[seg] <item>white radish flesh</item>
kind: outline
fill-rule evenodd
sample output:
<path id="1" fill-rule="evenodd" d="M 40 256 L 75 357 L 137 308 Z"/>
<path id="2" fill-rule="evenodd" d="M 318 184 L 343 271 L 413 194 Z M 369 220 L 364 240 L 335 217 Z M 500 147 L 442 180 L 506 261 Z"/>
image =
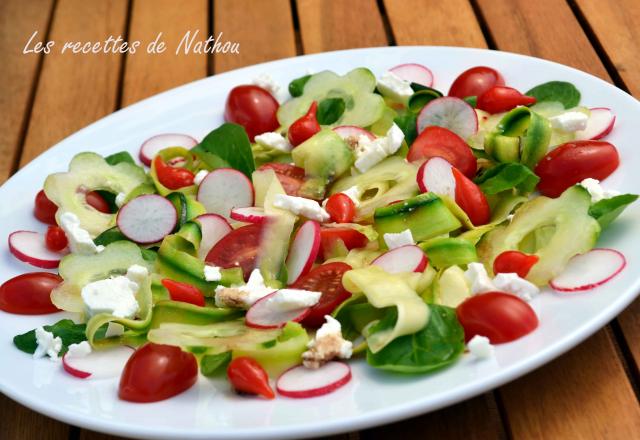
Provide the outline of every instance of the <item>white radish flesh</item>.
<path id="1" fill-rule="evenodd" d="M 197 200 L 203 204 L 208 212 L 221 215 L 229 219 L 232 208 L 248 207 L 253 206 L 254 200 L 254 189 L 250 180 L 242 172 L 229 168 L 221 168 L 213 171 L 208 174 L 201 183 L 198 190 Z"/>
<path id="2" fill-rule="evenodd" d="M 73 376 L 81 378 L 102 379 L 110 378 L 119 376 L 122 372 L 128 360 L 134 351 L 131 347 L 125 346 L 121 346 L 104 350 L 93 351 L 87 355 L 82 357 L 72 357 L 67 354 L 64 355 L 62 361 L 64 370 Z"/>
<path id="3" fill-rule="evenodd" d="M 145 165 L 150 166 L 157 153 L 165 148 L 174 147 L 182 147 L 186 149 L 190 149 L 194 147 L 198 144 L 197 140 L 190 136 L 185 134 L 171 133 L 154 136 L 145 141 L 141 146 L 139 154 L 139 158 Z"/>
<path id="4" fill-rule="evenodd" d="M 320 226 L 318 222 L 314 221 L 306 221 L 298 230 L 291 245 L 289 253 L 287 257 L 286 264 L 289 285 L 295 283 L 299 278 L 308 273 L 317 257 L 320 249 Z"/>
<path id="5" fill-rule="evenodd" d="M 433 157 L 424 162 L 419 169 L 417 176 L 417 182 L 421 192 L 432 192 L 439 195 L 446 195 L 455 201 L 455 196 L 456 182 L 452 170 L 452 165 L 444 159 L 439 157 Z"/>
<path id="6" fill-rule="evenodd" d="M 610 133 L 614 126 L 616 118 L 612 111 L 607 108 L 592 108 L 590 111 L 590 115 L 585 130 L 577 131 L 576 133 L 576 140 L 595 140 L 600 139 Z"/>
<path id="7" fill-rule="evenodd" d="M 199 249 L 198 250 L 198 258 L 204 260 L 212 248 L 225 236 L 233 230 L 228 221 L 223 217 L 217 214 L 204 214 L 199 216 L 195 219 L 199 224 L 201 228 L 202 237 Z"/>
<path id="8" fill-rule="evenodd" d="M 231 219 L 242 222 L 257 224 L 261 224 L 265 222 L 268 217 L 263 208 L 257 207 L 244 207 L 242 208 L 232 208 L 230 215 Z"/>
<path id="9" fill-rule="evenodd" d="M 433 84 L 433 75 L 430 69 L 422 65 L 414 63 L 408 63 L 406 64 L 402 64 L 389 69 L 393 73 L 400 78 L 411 83 L 416 83 L 430 88 Z"/>
<path id="10" fill-rule="evenodd" d="M 350 145 L 355 145 L 358 143 L 360 136 L 365 136 L 371 140 L 375 140 L 375 135 L 372 133 L 360 127 L 356 126 L 348 125 L 343 126 L 334 127 L 333 131 L 337 133 L 342 139 Z"/>
<path id="11" fill-rule="evenodd" d="M 177 220 L 177 213 L 175 207 L 170 201 L 159 195 L 143 195 L 133 199 L 127 203 L 118 211 L 117 220 L 118 229 L 129 239 L 137 243 L 144 244 L 155 243 L 161 241 L 165 236 L 170 234 L 176 226 Z"/>
<path id="12" fill-rule="evenodd" d="M 345 385 L 350 381 L 352 376 L 350 367 L 346 363 L 334 361 L 330 361 L 318 369 L 311 369 L 301 366 L 294 367 L 284 372 L 278 379 L 276 385 L 277 392 L 281 395 L 293 398 L 306 398 L 315 397 L 331 393 Z"/>
<path id="13" fill-rule="evenodd" d="M 417 118 L 416 127 L 419 134 L 428 126 L 438 126 L 446 128 L 459 135 L 462 139 L 466 140 L 477 132 L 478 128 L 478 123 L 477 114 L 471 106 L 461 99 L 454 97 L 442 97 L 431 101 L 421 110 Z"/>
<path id="14" fill-rule="evenodd" d="M 255 328 L 265 329 L 278 328 L 283 327 L 288 321 L 298 322 L 302 321 L 310 311 L 310 307 L 304 307 L 297 309 L 291 309 L 283 310 L 273 306 L 271 301 L 278 292 L 277 291 L 265 296 L 254 303 L 247 312 L 245 317 L 247 326 Z"/>
<path id="15" fill-rule="evenodd" d="M 28 231 L 16 231 L 9 235 L 8 239 L 8 243 L 10 251 L 17 259 L 33 266 L 46 269 L 52 269 L 57 268 L 62 257 L 68 253 L 66 249 L 61 252 L 55 252 L 50 250 L 46 247 L 44 235 L 36 232 Z"/>
<path id="16" fill-rule="evenodd" d="M 562 273 L 551 280 L 550 285 L 554 290 L 565 292 L 570 292 L 588 290 L 604 284 L 610 280 L 623 270 L 626 265 L 626 260 L 623 254 L 616 250 L 603 248 L 596 248 L 584 254 L 578 255 L 574 257 L 570 260 Z"/>
<path id="17" fill-rule="evenodd" d="M 415 245 L 406 245 L 391 250 L 376 258 L 371 264 L 380 267 L 390 274 L 406 272 L 422 272 L 427 266 L 428 260 L 421 248 Z"/>

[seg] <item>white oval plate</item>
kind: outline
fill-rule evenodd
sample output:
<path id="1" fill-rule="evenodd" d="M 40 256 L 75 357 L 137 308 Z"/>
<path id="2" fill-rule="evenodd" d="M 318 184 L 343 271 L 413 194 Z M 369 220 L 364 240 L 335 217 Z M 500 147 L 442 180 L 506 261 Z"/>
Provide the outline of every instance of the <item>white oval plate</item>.
<path id="1" fill-rule="evenodd" d="M 235 396 L 224 381 L 211 381 L 203 377 L 187 392 L 166 401 L 150 404 L 133 404 L 117 400 L 117 379 L 99 381 L 79 380 L 63 372 L 60 365 L 44 359 L 35 360 L 12 347 L 12 336 L 60 319 L 64 314 L 28 317 L 0 313 L 0 390 L 11 398 L 39 412 L 77 426 L 124 436 L 191 439 L 289 438 L 317 436 L 380 425 L 437 409 L 471 397 L 512 380 L 549 361 L 579 343 L 611 320 L 633 300 L 640 289 L 640 247 L 636 245 L 640 234 L 640 203 L 636 203 L 602 235 L 598 245 L 618 249 L 628 257 L 628 267 L 607 285 L 585 293 L 560 295 L 547 291 L 531 302 L 540 319 L 540 327 L 530 335 L 515 342 L 497 346 L 495 359 L 474 361 L 467 354 L 454 366 L 435 374 L 420 376 L 398 376 L 376 371 L 361 361 L 353 363 L 353 379 L 347 386 L 328 396 L 300 400 L 280 398 L 271 401 Z M 32 216 L 33 199 L 47 174 L 64 170 L 74 154 L 88 149 L 106 155 L 126 148 L 136 155 L 143 140 L 160 132 L 185 132 L 200 138 L 221 123 L 226 95 L 233 86 L 249 82 L 260 73 L 269 73 L 283 86 L 309 69 L 316 71 L 327 69 L 342 73 L 359 66 L 369 67 L 378 75 L 394 65 L 407 62 L 423 63 L 433 70 L 436 88 L 445 92 L 454 78 L 465 69 L 477 65 L 489 65 L 502 72 L 508 84 L 524 91 L 537 84 L 551 80 L 569 80 L 581 90 L 583 105 L 610 107 L 617 116 L 616 127 L 608 139 L 619 148 L 622 166 L 605 182 L 605 187 L 625 192 L 637 192 L 640 187 L 640 155 L 633 153 L 637 143 L 637 122 L 640 118 L 640 105 L 634 98 L 600 79 L 563 65 L 525 56 L 486 50 L 439 47 L 395 47 L 344 51 L 305 56 L 258 65 L 218 75 L 168 91 L 110 115 L 62 141 L 29 164 L 0 188 L 0 230 L 3 237 L 18 229 L 45 230 Z M 0 258 L 2 280 L 35 269 L 16 261 L 5 247 Z"/>

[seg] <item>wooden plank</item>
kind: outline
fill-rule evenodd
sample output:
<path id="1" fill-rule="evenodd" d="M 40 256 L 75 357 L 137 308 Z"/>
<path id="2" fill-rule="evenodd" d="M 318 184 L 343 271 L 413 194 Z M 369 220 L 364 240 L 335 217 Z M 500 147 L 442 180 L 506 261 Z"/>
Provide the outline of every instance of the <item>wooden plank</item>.
<path id="1" fill-rule="evenodd" d="M 252 0 L 216 0 L 214 4 L 214 37 L 222 32 L 222 40 L 240 43 L 240 54 L 219 53 L 214 56 L 214 71 L 218 73 L 245 66 L 296 55 L 296 46 L 291 7 L 289 0 L 262 0 L 257 2 Z"/>
<path id="2" fill-rule="evenodd" d="M 20 164 L 24 165 L 40 153 L 65 137 L 115 110 L 116 105 L 122 56 L 117 54 L 73 54 L 68 50 L 62 54 L 60 50 L 65 42 L 79 41 L 86 42 L 103 41 L 110 36 L 125 35 L 127 8 L 127 0 L 108 0 L 97 2 L 88 2 L 81 0 L 58 0 L 50 38 L 55 41 L 58 48 L 45 57 L 40 80 L 37 90 Z"/>
<path id="3" fill-rule="evenodd" d="M 5 440 L 39 439 L 40 440 L 67 440 L 70 431 L 69 426 L 32 411 L 21 405 L 0 394 L 0 437 Z"/>
<path id="4" fill-rule="evenodd" d="M 450 0 L 446 1 L 434 0 L 384 0 L 385 7 L 396 44 L 401 45 L 443 45 L 487 48 L 486 42 L 473 10 L 468 0 Z M 416 22 L 416 17 L 427 17 L 426 19 Z"/>
<path id="5" fill-rule="evenodd" d="M 378 46 L 386 46 L 388 42 L 381 15 L 375 0 L 333 0 L 329 2 L 317 0 L 298 0 L 297 5 L 303 49 L 305 53 L 314 53 L 333 50 Z"/>
<path id="6" fill-rule="evenodd" d="M 32 35 L 37 32 L 34 43 L 43 40 L 46 36 L 53 6 L 53 0 L 41 0 L 26 2 L 19 0 L 5 0 L 0 3 L 0 51 L 3 55 L 3 61 L 0 65 L 0 79 L 3 86 L 3 92 L 0 96 L 0 154 L 4 159 L 0 164 L 0 183 L 7 179 L 11 172 L 20 150 L 23 136 L 30 110 L 30 105 L 37 79 L 37 73 L 42 60 L 42 53 L 22 53 Z M 27 50 L 33 50 L 35 45 L 30 45 Z"/>

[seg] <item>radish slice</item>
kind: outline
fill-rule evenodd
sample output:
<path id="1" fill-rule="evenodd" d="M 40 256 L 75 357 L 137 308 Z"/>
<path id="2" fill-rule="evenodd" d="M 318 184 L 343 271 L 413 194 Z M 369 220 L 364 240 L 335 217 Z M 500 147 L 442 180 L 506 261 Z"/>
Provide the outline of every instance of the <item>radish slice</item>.
<path id="1" fill-rule="evenodd" d="M 433 83 L 433 75 L 430 69 L 422 65 L 414 63 L 408 63 L 406 64 L 402 64 L 389 69 L 393 73 L 400 78 L 411 83 L 416 83 L 427 87 L 431 87 Z"/>
<path id="2" fill-rule="evenodd" d="M 318 222 L 314 221 L 306 221 L 298 230 L 292 243 L 287 257 L 286 264 L 289 285 L 294 283 L 309 271 L 317 257 L 320 249 L 320 226 Z"/>
<path id="3" fill-rule="evenodd" d="M 381 255 L 372 262 L 372 265 L 380 267 L 390 274 L 394 274 L 404 272 L 421 272 L 425 270 L 429 261 L 421 248 L 415 245 L 406 245 L 391 250 Z"/>
<path id="4" fill-rule="evenodd" d="M 436 194 L 449 196 L 453 200 L 455 200 L 455 195 L 456 183 L 452 171 L 452 165 L 447 161 L 440 157 L 434 157 L 429 159 L 420 166 L 417 175 L 417 183 L 422 193 L 431 191 Z"/>
<path id="5" fill-rule="evenodd" d="M 208 174 L 201 183 L 198 190 L 197 200 L 203 204 L 209 213 L 214 213 L 222 215 L 226 218 L 230 218 L 230 213 L 233 208 L 248 207 L 253 206 L 254 200 L 254 189 L 252 183 L 244 174 L 237 170 L 230 168 L 221 168 L 213 171 Z"/>
<path id="6" fill-rule="evenodd" d="M 176 157 L 167 161 L 167 164 L 173 167 L 180 167 L 185 165 L 186 163 L 186 159 L 182 157 Z"/>
<path id="7" fill-rule="evenodd" d="M 592 108 L 590 111 L 590 115 L 585 130 L 577 131 L 576 134 L 576 140 L 595 140 L 600 139 L 610 133 L 614 126 L 616 118 L 612 111 L 608 108 Z"/>
<path id="8" fill-rule="evenodd" d="M 440 126 L 451 130 L 465 140 L 475 134 L 478 129 L 478 123 L 477 114 L 471 106 L 461 99 L 454 97 L 442 97 L 431 101 L 421 110 L 417 118 L 416 126 L 419 134 L 428 126 Z"/>
<path id="9" fill-rule="evenodd" d="M 242 208 L 235 208 L 231 209 L 230 218 L 242 222 L 257 224 L 261 224 L 265 222 L 268 217 L 263 208 L 257 207 L 246 207 Z"/>
<path id="10" fill-rule="evenodd" d="M 62 364 L 65 371 L 74 376 L 83 379 L 87 378 L 100 379 L 115 377 L 119 376 L 123 370 L 128 360 L 135 350 L 127 346 L 120 346 L 111 349 L 94 351 L 83 357 L 72 357 L 65 354 L 62 359 Z"/>
<path id="11" fill-rule="evenodd" d="M 21 261 L 36 267 L 48 269 L 53 269 L 58 267 L 62 257 L 68 253 L 66 249 L 61 252 L 54 252 L 49 250 L 45 244 L 45 236 L 39 233 L 30 231 L 17 231 L 10 234 L 8 238 L 8 243 L 10 251 L 17 259 Z"/>
<path id="12" fill-rule="evenodd" d="M 150 166 L 154 158 L 158 152 L 166 148 L 173 147 L 182 147 L 186 149 L 190 149 L 194 147 L 198 144 L 197 140 L 190 136 L 185 134 L 170 133 L 168 134 L 162 134 L 154 136 L 146 140 L 141 146 L 139 153 L 139 158 L 145 165 Z"/>
<path id="13" fill-rule="evenodd" d="M 172 232 L 176 225 L 178 216 L 175 207 L 170 201 L 159 195 L 143 195 L 133 199 L 127 203 L 118 211 L 117 218 L 117 225 L 121 232 L 129 239 L 137 243 L 144 244 L 155 243 L 161 241 L 164 237 Z"/>
<path id="14" fill-rule="evenodd" d="M 228 221 L 223 217 L 217 214 L 205 214 L 198 216 L 195 220 L 200 224 L 202 237 L 198 251 L 198 258 L 204 260 L 212 248 L 221 239 L 233 230 Z"/>
<path id="15" fill-rule="evenodd" d="M 626 260 L 623 254 L 616 250 L 604 248 L 596 248 L 584 254 L 578 255 L 571 259 L 562 273 L 551 280 L 550 285 L 554 290 L 565 292 L 570 292 L 588 290 L 604 284 L 610 280 L 623 270 L 626 265 Z"/>
<path id="16" fill-rule="evenodd" d="M 278 379 L 276 385 L 277 392 L 284 396 L 294 398 L 304 398 L 315 397 L 328 394 L 340 388 L 349 382 L 352 377 L 351 370 L 348 364 L 342 362 L 332 361 L 317 369 L 311 369 L 301 366 L 294 367 L 284 372 Z"/>
<path id="17" fill-rule="evenodd" d="M 374 134 L 360 127 L 351 125 L 346 125 L 333 128 L 333 131 L 337 133 L 344 141 L 353 146 L 357 144 L 360 136 L 365 136 L 371 140 L 375 140 L 376 138 Z"/>
<path id="18" fill-rule="evenodd" d="M 247 326 L 256 328 L 265 329 L 278 328 L 283 327 L 288 321 L 298 322 L 302 321 L 309 313 L 311 306 L 291 309 L 274 306 L 273 299 L 283 290 L 279 290 L 262 297 L 252 305 L 247 312 L 245 317 Z"/>

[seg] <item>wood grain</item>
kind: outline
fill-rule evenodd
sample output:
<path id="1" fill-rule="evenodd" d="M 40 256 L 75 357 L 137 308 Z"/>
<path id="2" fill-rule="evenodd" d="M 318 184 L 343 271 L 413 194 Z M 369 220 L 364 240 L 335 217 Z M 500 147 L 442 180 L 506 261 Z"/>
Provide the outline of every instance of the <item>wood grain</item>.
<path id="1" fill-rule="evenodd" d="M 53 6 L 53 0 L 38 0 L 27 2 L 20 0 L 5 0 L 0 3 L 0 52 L 3 58 L 0 64 L 0 81 L 3 91 L 0 95 L 0 155 L 5 159 L 0 162 L 0 183 L 4 182 L 12 171 L 21 147 L 22 139 L 30 111 L 30 106 L 37 79 L 38 68 L 44 55 L 33 53 L 24 54 L 23 51 L 33 33 L 37 31 L 37 36 L 34 42 L 42 41 L 46 36 Z M 33 50 L 33 44 L 28 49 Z"/>
<path id="2" fill-rule="evenodd" d="M 214 35 L 222 34 L 224 40 L 240 43 L 240 54 L 225 54 L 219 53 L 214 56 L 214 71 L 218 73 L 245 66 L 296 55 L 296 46 L 291 7 L 289 0 L 262 0 L 258 2 L 251 0 L 215 0 L 214 5 Z"/>
<path id="3" fill-rule="evenodd" d="M 472 8 L 468 0 L 450 0 L 446 1 L 432 0 L 384 0 L 385 7 L 396 44 L 401 45 L 443 45 L 486 48 L 486 42 Z M 416 22 L 416 17 L 429 17 L 427 19 Z"/>

